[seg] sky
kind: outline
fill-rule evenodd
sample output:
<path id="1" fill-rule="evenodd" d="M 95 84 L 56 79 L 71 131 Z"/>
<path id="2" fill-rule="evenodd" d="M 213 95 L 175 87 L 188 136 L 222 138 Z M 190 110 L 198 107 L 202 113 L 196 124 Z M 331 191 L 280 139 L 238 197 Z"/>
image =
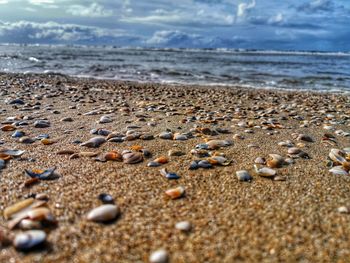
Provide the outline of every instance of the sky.
<path id="1" fill-rule="evenodd" d="M 180 48 L 236 48 L 288 50 L 350 51 L 350 0 L 95 0 L 91 1 L 75 0 L 0 0 L 0 43 L 43 44 L 75 44 L 129 46 Z"/>

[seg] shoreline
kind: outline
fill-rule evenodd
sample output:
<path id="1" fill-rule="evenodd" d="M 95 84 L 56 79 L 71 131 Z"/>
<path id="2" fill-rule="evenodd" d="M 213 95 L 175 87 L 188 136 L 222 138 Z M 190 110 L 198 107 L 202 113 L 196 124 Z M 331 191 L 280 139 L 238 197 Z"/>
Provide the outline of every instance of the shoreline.
<path id="1" fill-rule="evenodd" d="M 59 74 L 0 74 L 0 121 L 4 122 L 9 116 L 28 123 L 20 128 L 30 139 L 42 134 L 48 134 L 53 143 L 47 146 L 37 139 L 28 145 L 11 136 L 14 131 L 0 131 L 1 148 L 27 151 L 20 157 L 11 159 L 0 172 L 1 210 L 34 195 L 45 194 L 48 198 L 47 206 L 57 221 L 57 225 L 44 229 L 47 235 L 46 245 L 33 251 L 25 252 L 17 251 L 11 244 L 1 249 L 0 262 L 63 262 L 67 261 L 86 262 L 147 262 L 151 252 L 165 248 L 171 262 L 293 262 L 297 261 L 316 262 L 346 262 L 350 255 L 350 214 L 338 211 L 339 207 L 349 207 L 350 177 L 346 175 L 335 175 L 329 172 L 328 155 L 332 148 L 342 149 L 350 146 L 349 137 L 343 134 L 350 131 L 350 108 L 348 96 L 328 93 L 266 90 L 239 88 L 218 88 L 198 86 L 177 86 L 158 84 L 71 77 Z M 229 141 L 230 145 L 206 152 L 211 155 L 224 157 L 228 162 L 208 169 L 189 170 L 192 161 L 211 158 L 194 156 L 192 150 L 211 139 Z M 97 197 L 103 193 L 111 194 L 121 213 L 115 221 L 104 224 L 88 221 L 86 215 L 102 203 Z M 119 161 L 98 162 L 92 157 L 82 156 L 82 152 L 106 153 L 112 151 L 120 153 L 131 149 L 136 153 L 138 148 L 150 152 L 150 159 L 143 150 L 142 162 L 129 164 Z M 286 162 L 280 167 L 273 168 L 278 174 L 267 179 L 253 171 L 256 157 L 269 158 L 269 154 L 280 154 Z M 86 148 L 76 141 L 84 142 L 97 135 L 90 134 L 92 129 L 102 129 L 130 137 L 120 142 L 106 142 L 97 148 Z M 28 179 L 24 169 L 46 169 L 56 167 L 58 178 L 40 181 L 28 187 L 22 186 Z M 278 144 L 288 140 L 310 158 L 289 156 L 289 148 Z M 185 187 L 185 196 L 174 201 L 163 192 L 178 186 Z M 235 172 L 246 169 L 253 178 L 251 182 L 240 182 Z M 158 135 L 164 132 L 178 133 L 187 140 L 160 139 Z M 175 228 L 176 222 L 189 221 L 193 228 L 188 232 L 182 232 Z M 148 162 L 163 156 L 169 161 L 158 167 L 147 167 Z M 169 180 L 158 171 L 164 168 L 179 175 L 178 180 Z M 47 119 L 51 124 L 45 128 L 34 128 L 34 122 Z M 77 158 L 56 153 L 64 150 L 71 150 Z M 1 231 L 8 226 L 8 220 L 0 216 Z M 7 232 L 9 239 L 23 230 L 15 229 Z M 335 142 L 325 143 L 325 134 L 332 134 Z M 110 122 L 98 123 L 102 116 L 109 116 Z M 8 104 L 15 99 L 22 99 L 24 104 Z M 182 156 L 168 155 L 170 150 L 181 152 Z M 312 142 L 301 139 L 301 134 L 311 137 Z M 294 161 L 287 164 L 287 158 Z"/>

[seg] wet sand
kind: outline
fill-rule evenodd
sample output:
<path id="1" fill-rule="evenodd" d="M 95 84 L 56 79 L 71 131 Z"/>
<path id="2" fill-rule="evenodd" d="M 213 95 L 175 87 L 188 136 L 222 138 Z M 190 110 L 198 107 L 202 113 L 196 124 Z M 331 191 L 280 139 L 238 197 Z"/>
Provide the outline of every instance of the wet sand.
<path id="1" fill-rule="evenodd" d="M 12 245 L 1 248 L 0 262 L 148 262 L 151 252 L 163 247 L 168 253 L 170 262 L 345 262 L 350 259 L 350 214 L 337 212 L 339 207 L 350 205 L 350 176 L 331 174 L 327 165 L 330 149 L 349 147 L 349 138 L 335 131 L 350 131 L 350 107 L 348 97 L 339 95 L 230 88 L 162 85 L 72 78 L 59 75 L 28 75 L 0 74 L 0 121 L 12 116 L 32 116 L 28 126 L 17 128 L 33 139 L 40 134 L 49 134 L 51 139 L 58 141 L 51 145 L 44 145 L 39 141 L 26 145 L 11 137 L 12 131 L 0 131 L 1 148 L 26 150 L 22 157 L 11 159 L 0 173 L 1 196 L 0 200 L 1 210 L 34 194 L 46 193 L 49 198 L 48 206 L 57 220 L 57 226 L 46 229 L 47 241 L 45 245 L 29 252 L 16 251 Z M 289 140 L 309 155 L 310 159 L 296 158 L 295 163 L 275 169 L 282 181 L 260 177 L 253 171 L 254 160 L 260 156 L 266 158 L 272 153 L 287 157 L 287 147 L 279 146 L 278 142 Z M 225 166 L 216 166 L 210 169 L 188 170 L 191 160 L 199 159 L 189 152 L 198 144 L 205 142 L 205 138 L 232 140 L 233 145 L 219 149 L 232 164 Z M 60 150 L 107 152 L 113 150 L 120 152 L 138 144 L 151 152 L 152 156 L 137 164 L 127 164 L 117 161 L 99 162 L 87 157 L 72 159 L 67 155 L 57 155 Z M 125 134 L 129 125 L 141 126 L 138 130 L 155 136 L 152 140 L 136 140 L 120 142 L 107 142 L 94 150 L 72 143 L 76 140 L 85 141 L 93 137 L 90 131 L 96 127 Z M 101 204 L 97 197 L 101 192 L 112 195 L 121 212 L 117 220 L 107 224 L 91 222 L 86 219 L 87 212 Z M 188 133 L 196 126 L 214 131 L 220 128 L 229 131 L 212 136 L 193 132 L 193 138 L 183 141 L 161 139 L 156 135 L 168 129 L 173 132 Z M 29 187 L 22 187 L 27 178 L 23 169 L 45 169 L 56 167 L 60 177 L 53 180 L 43 180 Z M 170 162 L 159 167 L 147 167 L 148 162 L 160 156 L 168 156 L 168 151 L 173 149 L 181 151 L 186 155 L 168 157 Z M 185 197 L 173 200 L 163 194 L 166 190 L 180 185 L 186 188 Z M 173 226 L 182 220 L 191 221 L 192 229 L 189 233 L 182 233 Z M 252 182 L 239 182 L 235 171 L 246 169 L 253 177 Z M 162 167 L 181 176 L 179 180 L 168 180 L 158 172 Z M 51 122 L 49 128 L 34 128 L 33 124 L 36 120 L 45 118 Z M 294 133 L 310 135 L 314 142 L 297 141 Z M 336 144 L 323 140 L 325 132 L 334 135 Z M 104 115 L 109 115 L 113 122 L 102 124 L 96 123 Z M 24 105 L 9 104 L 10 99 L 22 98 Z M 7 220 L 0 216 L 0 226 L 7 227 Z M 98 115 L 83 115 L 97 109 Z M 236 125 L 243 121 L 247 122 L 246 128 Z M 72 122 L 60 121 L 66 117 L 72 117 Z M 324 125 L 332 126 L 335 130 L 325 130 Z M 8 232 L 15 234 L 22 230 L 16 229 Z M 244 132 L 249 128 L 253 133 Z"/>

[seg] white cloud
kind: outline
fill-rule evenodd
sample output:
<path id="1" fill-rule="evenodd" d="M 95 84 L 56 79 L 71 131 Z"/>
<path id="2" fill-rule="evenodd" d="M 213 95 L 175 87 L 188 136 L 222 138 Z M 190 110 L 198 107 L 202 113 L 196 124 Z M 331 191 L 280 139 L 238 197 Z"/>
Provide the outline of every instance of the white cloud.
<path id="1" fill-rule="evenodd" d="M 27 1 L 31 4 L 36 5 L 41 5 L 50 4 L 54 4 L 55 2 L 55 0 L 31 0 Z"/>
<path id="2" fill-rule="evenodd" d="M 256 6 L 256 1 L 254 0 L 251 1 L 253 2 L 249 3 L 241 3 L 238 5 L 237 12 L 237 17 L 245 17 L 248 11 L 252 9 Z"/>
<path id="3" fill-rule="evenodd" d="M 7 4 L 8 2 L 8 0 L 0 0 L 0 4 Z"/>
<path id="4" fill-rule="evenodd" d="M 20 21 L 12 23 L 8 22 L 0 22 L 0 33 L 1 39 L 5 39 L 9 42 L 12 40 L 22 43 L 39 41 L 40 42 L 55 42 L 59 43 L 63 42 L 96 41 L 103 38 L 111 39 L 124 36 L 124 31 L 116 29 L 105 29 L 97 27 L 76 25 L 77 24 L 62 24 L 54 22 L 39 23 L 26 21 Z"/>
<path id="5" fill-rule="evenodd" d="M 70 5 L 66 12 L 71 14 L 75 16 L 90 17 L 96 17 L 94 18 L 101 17 L 109 17 L 113 15 L 113 11 L 111 10 L 107 10 L 102 6 L 96 3 L 92 3 L 90 6 L 76 5 Z"/>

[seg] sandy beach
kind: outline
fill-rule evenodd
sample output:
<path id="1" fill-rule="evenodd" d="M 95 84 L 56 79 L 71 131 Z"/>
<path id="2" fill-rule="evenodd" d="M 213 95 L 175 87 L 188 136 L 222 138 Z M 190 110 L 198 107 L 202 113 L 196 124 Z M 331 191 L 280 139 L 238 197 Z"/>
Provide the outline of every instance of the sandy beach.
<path id="1" fill-rule="evenodd" d="M 36 248 L 23 251 L 14 247 L 15 236 L 24 231 L 19 224 L 9 229 L 10 219 L 0 216 L 1 253 L 0 262 L 149 262 L 150 254 L 159 249 L 165 249 L 170 262 L 348 262 L 350 257 L 350 179 L 346 162 L 339 164 L 344 166 L 343 174 L 328 172 L 332 167 L 339 165 L 328 157 L 331 149 L 343 149 L 349 147 L 350 104 L 347 96 L 324 93 L 246 89 L 235 87 L 211 87 L 152 84 L 76 78 L 59 75 L 0 74 L 0 118 L 2 129 L 0 133 L 0 149 L 26 151 L 20 156 L 10 156 L 0 174 L 1 195 L 0 208 L 3 213 L 6 208 L 26 199 L 41 196 L 54 218 L 50 224 L 39 227 L 46 232 L 46 240 Z M 87 218 L 89 211 L 103 204 L 98 196 L 103 193 L 111 195 L 120 212 L 116 219 L 106 223 L 92 221 Z M 31 184 L 25 170 L 46 170 L 55 167 L 56 178 L 40 179 Z M 180 198 L 172 199 L 164 192 L 180 185 L 186 190 Z M 104 137 L 105 141 L 95 148 L 83 146 L 84 142 L 96 136 Z M 113 150 L 122 158 L 105 162 L 94 160 Z M 263 176 L 255 171 L 254 164 L 259 169 L 269 166 L 276 174 Z M 241 170 L 246 170 L 253 180 L 240 181 L 235 174 Z M 179 179 L 169 180 L 159 171 L 164 168 L 178 175 Z M 182 232 L 174 226 L 180 221 L 188 221 L 192 227 Z M 126 149 L 140 158 L 140 162 L 129 165 Z M 149 163 L 160 157 L 168 162 L 156 167 L 148 167 Z M 197 167 L 193 160 L 206 160 L 213 168 Z M 263 162 L 271 159 L 270 154 L 277 154 L 283 159 L 276 164 Z M 39 128 L 34 125 L 37 120 L 46 120 L 49 127 Z M 27 140 L 12 137 L 16 130 L 24 132 Z M 349 153 L 345 157 L 341 151 L 340 156 L 349 161 Z M 172 136 L 163 140 L 159 134 Z M 45 142 L 39 135 L 49 135 Z M 258 156 L 263 163 L 256 164 Z"/>

